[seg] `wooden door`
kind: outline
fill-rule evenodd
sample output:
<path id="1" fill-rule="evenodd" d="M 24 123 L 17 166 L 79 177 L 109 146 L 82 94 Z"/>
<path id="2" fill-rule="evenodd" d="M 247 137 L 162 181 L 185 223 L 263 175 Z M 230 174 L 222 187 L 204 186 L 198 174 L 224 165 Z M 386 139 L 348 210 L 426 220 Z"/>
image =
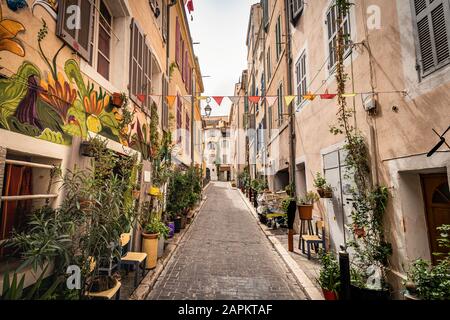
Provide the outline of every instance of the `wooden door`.
<path id="1" fill-rule="evenodd" d="M 438 245 L 437 239 L 441 237 L 437 228 L 445 224 L 450 224 L 450 195 L 448 179 L 446 174 L 434 174 L 432 175 L 423 175 L 421 176 L 424 198 L 429 239 L 431 253 L 446 253 L 448 251 Z M 439 258 L 439 257 L 432 255 L 432 260 L 435 264 Z"/>

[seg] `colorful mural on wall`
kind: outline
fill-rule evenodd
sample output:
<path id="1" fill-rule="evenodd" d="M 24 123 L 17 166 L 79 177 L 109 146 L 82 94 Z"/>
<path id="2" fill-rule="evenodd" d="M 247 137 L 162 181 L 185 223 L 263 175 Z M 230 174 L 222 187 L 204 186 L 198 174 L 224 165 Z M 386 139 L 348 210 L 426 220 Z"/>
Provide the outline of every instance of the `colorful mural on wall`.
<path id="1" fill-rule="evenodd" d="M 51 142 L 64 145 L 71 145 L 73 135 L 86 139 L 89 132 L 98 134 L 141 152 L 145 160 L 151 156 L 149 150 L 149 131 L 145 115 L 136 109 L 133 113 L 132 121 L 124 127 L 122 111 L 110 103 L 110 95 L 101 88 L 96 89 L 94 83 L 84 80 L 78 62 L 72 59 L 65 61 L 63 72 L 57 70 L 57 61 L 59 55 L 65 47 L 63 43 L 50 60 L 43 49 L 43 43 L 48 33 L 48 27 L 43 19 L 43 24 L 37 35 L 38 49 L 41 57 L 47 66 L 49 70 L 40 70 L 36 64 L 25 60 L 15 74 L 6 79 L 0 79 L 0 128 L 23 134 Z M 25 32 L 24 26 L 19 22 L 2 18 L 0 5 L 0 24 L 7 28 L 8 32 L 2 32 L 0 27 L 0 50 L 7 50 L 21 57 L 25 56 L 25 51 L 21 44 L 15 38 L 19 32 Z"/>

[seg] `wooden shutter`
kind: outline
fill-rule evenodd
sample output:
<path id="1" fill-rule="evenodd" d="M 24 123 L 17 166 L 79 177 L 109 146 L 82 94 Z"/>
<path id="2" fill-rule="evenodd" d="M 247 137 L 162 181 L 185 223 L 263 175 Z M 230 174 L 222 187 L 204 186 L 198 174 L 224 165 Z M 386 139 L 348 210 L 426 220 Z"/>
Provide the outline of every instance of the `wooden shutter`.
<path id="1" fill-rule="evenodd" d="M 168 94 L 168 81 L 166 76 L 162 74 L 163 79 L 162 80 L 162 126 L 163 130 L 168 130 L 169 124 L 169 108 L 168 103 L 166 97 Z"/>
<path id="2" fill-rule="evenodd" d="M 290 0 L 291 19 L 295 22 L 300 16 L 303 10 L 304 6 L 304 0 Z"/>
<path id="3" fill-rule="evenodd" d="M 181 37 L 180 26 L 179 21 L 177 16 L 176 19 L 176 29 L 175 46 L 175 50 L 176 62 L 180 68 L 181 65 L 180 54 Z"/>
<path id="4" fill-rule="evenodd" d="M 144 55 L 148 54 L 144 36 L 139 26 L 135 20 L 133 20 L 131 27 L 132 28 L 131 37 L 130 69 L 130 86 L 130 98 L 138 105 L 142 107 L 146 103 L 142 103 L 137 97 L 138 94 L 146 94 L 147 92 L 144 86 L 144 60 L 145 62 Z"/>
<path id="5" fill-rule="evenodd" d="M 448 0 L 414 0 L 412 2 L 415 14 L 418 41 L 417 48 L 418 48 L 419 62 L 421 69 L 421 76 L 425 77 L 444 66 L 450 63 L 450 12 Z"/>
<path id="6" fill-rule="evenodd" d="M 93 17 L 92 13 L 93 7 L 90 1 L 84 0 L 60 0 L 58 6 L 57 30 L 56 34 L 75 51 L 82 57 L 89 62 L 91 61 L 91 52 L 92 50 L 91 45 Z M 80 29 L 71 28 L 71 24 L 76 23 L 77 19 L 75 15 L 78 12 L 71 9 L 79 7 L 80 16 L 79 20 L 80 24 Z"/>
<path id="7" fill-rule="evenodd" d="M 167 29 L 168 13 L 166 1 L 163 0 L 162 3 L 162 36 L 164 40 L 165 43 L 167 39 Z"/>
<path id="8" fill-rule="evenodd" d="M 182 121 L 182 105 L 181 96 L 179 95 L 177 95 L 177 143 L 181 143 L 182 139 L 181 135 Z"/>

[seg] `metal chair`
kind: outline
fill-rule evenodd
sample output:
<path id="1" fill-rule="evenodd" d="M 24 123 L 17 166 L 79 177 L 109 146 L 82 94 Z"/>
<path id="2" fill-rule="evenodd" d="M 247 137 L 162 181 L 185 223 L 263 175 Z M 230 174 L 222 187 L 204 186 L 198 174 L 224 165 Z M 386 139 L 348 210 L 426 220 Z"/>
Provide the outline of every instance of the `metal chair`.
<path id="1" fill-rule="evenodd" d="M 305 249 L 305 244 L 306 242 L 307 249 L 307 253 L 308 259 L 311 259 L 311 246 L 314 245 L 314 248 L 317 253 L 318 251 L 318 245 L 322 245 L 324 251 L 326 252 L 325 233 L 324 221 L 317 221 L 316 224 L 316 234 L 314 235 L 302 235 L 301 238 L 302 250 L 303 254 L 306 254 Z M 319 229 L 320 231 L 322 233 L 319 233 Z"/>
<path id="2" fill-rule="evenodd" d="M 147 255 L 146 253 L 138 252 L 131 252 L 129 251 L 131 244 L 131 233 L 125 233 L 121 235 L 120 241 L 121 257 L 119 263 L 120 266 L 125 265 L 131 265 L 135 267 L 135 275 L 134 284 L 136 288 L 138 284 L 138 278 L 139 268 L 141 265 L 142 271 L 142 279 L 145 275 L 145 270 Z M 128 267 L 126 270 L 128 275 Z M 123 249 L 126 248 L 126 250 Z"/>

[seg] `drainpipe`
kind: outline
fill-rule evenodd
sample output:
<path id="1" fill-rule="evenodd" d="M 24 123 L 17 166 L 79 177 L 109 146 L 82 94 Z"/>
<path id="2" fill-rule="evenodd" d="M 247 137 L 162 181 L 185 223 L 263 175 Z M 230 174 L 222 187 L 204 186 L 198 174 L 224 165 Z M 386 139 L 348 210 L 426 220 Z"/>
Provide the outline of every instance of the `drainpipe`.
<path id="1" fill-rule="evenodd" d="M 294 101 L 292 101 L 288 109 L 289 111 L 289 125 L 290 159 L 289 163 L 290 167 L 290 173 L 289 177 L 291 186 L 293 187 L 294 195 L 296 197 L 295 175 L 296 171 L 295 156 L 295 152 L 296 148 L 295 143 L 295 116 Z M 289 0 L 285 0 L 285 31 L 286 55 L 287 69 L 288 95 L 293 95 L 292 82 L 292 61 L 290 28 L 290 11 Z"/>

